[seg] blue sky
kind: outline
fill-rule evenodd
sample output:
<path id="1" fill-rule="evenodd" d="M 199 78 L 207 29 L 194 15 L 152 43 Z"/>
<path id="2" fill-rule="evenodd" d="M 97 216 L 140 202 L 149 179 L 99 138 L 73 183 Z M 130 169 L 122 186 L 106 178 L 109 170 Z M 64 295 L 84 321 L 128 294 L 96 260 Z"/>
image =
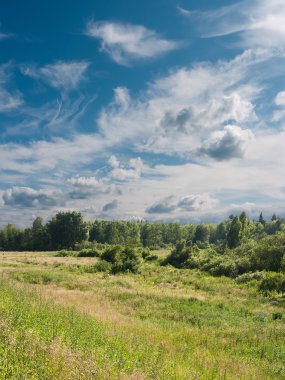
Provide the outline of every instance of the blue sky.
<path id="1" fill-rule="evenodd" d="M 268 217 L 274 212 L 285 217 L 285 159 L 283 153 L 285 142 L 284 122 L 285 118 L 285 5 L 283 0 L 217 1 L 163 0 L 136 2 L 132 0 L 80 1 L 61 0 L 53 2 L 3 0 L 0 5 L 0 224 L 29 225 L 37 215 L 47 220 L 60 210 L 79 210 L 88 219 L 140 219 L 190 222 L 217 221 L 244 210 L 256 219 L 261 211 Z"/>

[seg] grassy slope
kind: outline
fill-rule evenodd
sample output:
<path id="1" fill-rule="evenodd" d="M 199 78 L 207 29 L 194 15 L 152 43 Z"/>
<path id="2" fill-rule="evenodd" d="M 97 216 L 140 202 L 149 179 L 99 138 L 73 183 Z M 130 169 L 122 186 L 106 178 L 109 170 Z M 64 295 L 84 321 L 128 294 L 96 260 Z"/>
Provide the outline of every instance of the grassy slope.
<path id="1" fill-rule="evenodd" d="M 160 267 L 156 264 L 145 264 L 140 275 L 124 275 L 110 276 L 102 273 L 94 274 L 83 273 L 85 268 L 97 259 L 55 258 L 49 254 L 7 253 L 0 256 L 0 379 L 177 379 L 285 379 L 285 319 L 273 319 L 285 311 L 282 306 L 257 294 L 254 289 L 238 286 L 231 279 L 210 277 L 195 271 L 179 270 L 169 267 Z"/>

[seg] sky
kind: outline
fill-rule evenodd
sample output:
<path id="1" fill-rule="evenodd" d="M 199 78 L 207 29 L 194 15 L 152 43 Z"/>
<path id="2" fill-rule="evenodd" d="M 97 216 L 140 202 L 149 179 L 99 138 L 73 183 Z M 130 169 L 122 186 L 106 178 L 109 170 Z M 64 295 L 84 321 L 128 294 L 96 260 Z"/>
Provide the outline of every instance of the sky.
<path id="1" fill-rule="evenodd" d="M 87 220 L 106 219 L 163 221 L 188 223 L 217 222 L 245 210 L 255 220 L 261 212 L 268 218 L 274 213 L 285 217 L 285 23 L 285 0 L 244 0 L 240 1 L 208 0 L 107 0 L 103 1 L 85 0 L 37 1 L 0 0 L 0 226 L 11 222 L 18 226 L 28 226 L 39 215 L 46 221 L 60 211 L 81 211 Z"/>

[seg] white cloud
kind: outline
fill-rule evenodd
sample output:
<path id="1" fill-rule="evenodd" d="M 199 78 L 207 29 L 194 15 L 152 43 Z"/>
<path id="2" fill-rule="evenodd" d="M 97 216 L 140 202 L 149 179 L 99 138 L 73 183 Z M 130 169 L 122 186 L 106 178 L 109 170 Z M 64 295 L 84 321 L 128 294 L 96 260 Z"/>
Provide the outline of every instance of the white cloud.
<path id="1" fill-rule="evenodd" d="M 21 70 L 24 75 L 29 76 L 36 79 L 40 79 L 52 87 L 65 91 L 68 91 L 76 89 L 81 81 L 85 78 L 86 71 L 91 64 L 87 61 L 73 61 L 69 62 L 65 61 L 57 61 L 56 63 L 47 65 L 42 67 L 31 66 L 22 66 Z"/>
<path id="2" fill-rule="evenodd" d="M 272 120 L 274 122 L 280 122 L 285 120 L 285 91 L 280 91 L 276 96 L 274 100 L 275 105 L 279 108 L 273 111 Z"/>
<path id="3" fill-rule="evenodd" d="M 13 34 L 1 33 L 0 34 L 0 40 L 3 40 L 8 39 L 14 37 L 14 35 Z"/>
<path id="4" fill-rule="evenodd" d="M 156 202 L 146 209 L 146 214 L 170 214 L 174 213 L 174 212 L 178 214 L 182 212 L 186 213 L 196 211 L 208 211 L 218 205 L 218 200 L 209 194 L 194 194 L 196 195 L 191 194 L 184 197 L 178 198 L 172 195 L 163 198 Z"/>
<path id="5" fill-rule="evenodd" d="M 157 201 L 147 208 L 146 211 L 147 214 L 169 214 L 175 211 L 175 210 L 177 206 L 177 202 L 174 196 L 172 195 L 170 195 Z"/>
<path id="6" fill-rule="evenodd" d="M 27 187 L 14 187 L 3 192 L 2 196 L 5 206 L 9 206 L 17 208 L 48 208 L 56 206 L 64 206 L 65 202 L 63 195 L 61 192 L 62 191 L 45 189 L 37 190 Z"/>
<path id="7" fill-rule="evenodd" d="M 205 141 L 199 150 L 199 153 L 207 155 L 212 158 L 223 161 L 224 160 L 228 160 L 234 158 L 243 158 L 245 150 L 250 141 L 252 141 L 254 137 L 253 133 L 249 130 L 244 130 L 236 126 L 230 125 L 225 126 L 223 131 L 218 131 L 213 133 L 210 138 Z"/>
<path id="8" fill-rule="evenodd" d="M 126 65 L 135 60 L 146 59 L 152 59 L 160 55 L 179 48 L 180 44 L 174 41 L 168 40 L 161 37 L 154 31 L 146 28 L 144 26 L 111 22 L 96 22 L 92 21 L 87 24 L 86 33 L 89 37 L 98 38 L 101 42 L 101 50 L 109 54 L 112 59 L 119 64 Z"/>
<path id="9" fill-rule="evenodd" d="M 205 37 L 223 36 L 238 33 L 241 45 L 248 48 L 256 47 L 281 48 L 285 48 L 285 26 L 284 22 L 285 12 L 285 4 L 283 0 L 244 0 L 231 5 L 216 9 L 216 10 L 205 12 L 196 11 L 192 12 L 181 8 L 180 12 L 193 20 L 197 19 Z"/>
<path id="10" fill-rule="evenodd" d="M 172 155 L 193 155 L 211 131 L 223 130 L 225 124 L 238 124 L 242 127 L 257 122 L 254 103 L 261 91 L 261 87 L 252 78 L 252 72 L 258 64 L 268 59 L 266 52 L 260 50 L 256 52 L 247 51 L 229 62 L 220 61 L 215 64 L 205 63 L 197 64 L 190 68 L 180 68 L 148 84 L 147 88 L 139 97 L 135 98 L 130 95 L 127 89 L 116 89 L 114 99 L 109 106 L 102 110 L 98 122 L 102 134 L 114 144 L 128 143 L 134 145 L 137 151 L 147 151 Z"/>
<path id="11" fill-rule="evenodd" d="M 141 175 L 144 168 L 144 166 L 143 162 L 140 157 L 130 159 L 128 163 L 126 164 L 120 163 L 114 155 L 112 155 L 109 160 L 109 164 L 113 167 L 112 171 L 109 174 L 110 177 L 116 180 L 123 181 L 127 181 L 139 179 Z"/>
<path id="12" fill-rule="evenodd" d="M 118 200 L 114 199 L 114 200 L 106 204 L 102 207 L 102 212 L 105 213 L 109 213 L 118 207 Z"/>
<path id="13" fill-rule="evenodd" d="M 72 190 L 69 194 L 69 197 L 73 199 L 85 199 L 93 197 L 100 194 L 108 194 L 112 192 L 112 191 L 116 191 L 116 187 L 105 180 L 101 179 L 97 179 L 96 177 L 85 177 L 75 176 L 67 180 L 67 183 L 72 186 Z"/>
<path id="14" fill-rule="evenodd" d="M 118 160 L 116 156 L 113 155 L 109 158 L 108 163 L 114 168 L 118 168 L 120 166 L 120 162 Z"/>
<path id="15" fill-rule="evenodd" d="M 196 195 L 189 195 L 179 200 L 178 205 L 177 203 L 178 208 L 179 208 L 186 211 L 202 211 L 211 209 L 216 206 L 217 206 L 218 202 L 218 200 L 210 195 L 208 194 L 200 194 Z"/>
<path id="16" fill-rule="evenodd" d="M 13 69 L 13 65 L 10 63 L 6 63 L 8 64 L 4 64 L 0 65 L 0 113 L 3 112 L 8 112 L 14 110 L 18 108 L 23 104 L 23 100 L 22 95 L 18 89 L 12 91 L 8 89 L 8 83 L 11 82 L 12 73 Z"/>
<path id="17" fill-rule="evenodd" d="M 67 180 L 68 183 L 76 187 L 82 187 L 97 188 L 101 188 L 103 184 L 101 180 L 100 182 L 97 178 L 93 177 L 84 177 L 76 176 L 78 177 L 73 177 Z"/>
<path id="18" fill-rule="evenodd" d="M 282 91 L 278 93 L 275 98 L 275 103 L 277 106 L 281 106 L 284 107 L 285 105 L 285 91 Z"/>

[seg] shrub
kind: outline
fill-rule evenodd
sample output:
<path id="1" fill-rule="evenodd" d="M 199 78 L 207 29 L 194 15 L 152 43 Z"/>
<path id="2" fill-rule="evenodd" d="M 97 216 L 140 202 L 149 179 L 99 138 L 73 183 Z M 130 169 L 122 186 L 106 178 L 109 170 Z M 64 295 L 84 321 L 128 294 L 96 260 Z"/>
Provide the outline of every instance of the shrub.
<path id="1" fill-rule="evenodd" d="M 148 255 L 146 258 L 145 256 L 145 260 L 151 262 L 152 261 L 156 261 L 158 258 L 158 256 L 154 254 L 152 254 Z"/>
<path id="2" fill-rule="evenodd" d="M 272 292 L 276 292 L 281 294 L 285 294 L 285 275 L 281 273 L 267 272 L 264 276 L 259 285 L 259 290 L 264 293 L 266 294 Z"/>
<path id="3" fill-rule="evenodd" d="M 79 251 L 76 255 L 78 257 L 100 257 L 100 251 L 96 249 L 92 248 L 94 249 L 83 249 Z"/>
<path id="4" fill-rule="evenodd" d="M 111 264 L 111 272 L 115 274 L 116 273 L 129 271 L 137 274 L 141 260 L 141 256 L 140 252 L 132 247 L 124 247 L 118 245 L 112 246 L 107 248 L 101 255 L 101 259 L 106 261 Z"/>
<path id="5" fill-rule="evenodd" d="M 127 247 L 116 257 L 116 261 L 113 263 L 112 268 L 112 273 L 124 272 L 129 271 L 133 273 L 137 273 L 141 262 L 141 257 L 139 253 L 133 248 L 129 247 Z"/>
<path id="6" fill-rule="evenodd" d="M 62 257 L 73 256 L 74 254 L 74 252 L 69 250 L 61 250 L 57 252 L 55 256 L 58 257 Z"/>
<path id="7" fill-rule="evenodd" d="M 109 262 L 114 263 L 119 260 L 119 258 L 123 249 L 123 247 L 119 245 L 115 245 L 107 248 L 105 250 L 102 254 L 101 256 L 102 260 L 108 261 Z"/>
<path id="8" fill-rule="evenodd" d="M 254 271 L 256 272 L 251 272 L 242 274 L 237 277 L 235 281 L 239 284 L 246 283 L 253 281 L 258 281 L 262 280 L 265 274 L 265 271 Z"/>
<path id="9" fill-rule="evenodd" d="M 204 270 L 208 271 L 211 275 L 216 276 L 220 276 L 224 275 L 225 276 L 235 278 L 238 274 L 238 272 L 237 267 L 235 263 L 231 258 L 225 257 L 216 257 L 208 262 L 208 263 L 204 264 L 201 269 Z"/>
<path id="10" fill-rule="evenodd" d="M 150 250 L 148 247 L 146 248 L 140 248 L 136 251 L 140 254 L 141 254 L 141 255 L 143 259 L 146 259 L 151 255 Z"/>
<path id="11" fill-rule="evenodd" d="M 94 268 L 95 266 L 97 272 L 109 272 L 107 273 L 111 272 L 112 268 L 112 267 L 111 263 L 108 262 L 104 260 L 100 260 L 99 262 L 94 265 Z"/>
<path id="12" fill-rule="evenodd" d="M 269 236 L 261 240 L 255 250 L 254 258 L 256 261 L 257 269 L 263 270 L 274 271 L 280 271 L 283 263 L 283 258 L 285 251 L 285 233 L 278 233 L 272 236 Z"/>
<path id="13" fill-rule="evenodd" d="M 186 247 L 186 243 L 185 240 L 181 240 L 172 251 L 169 256 L 166 257 L 162 264 L 165 265 L 169 264 L 174 266 L 175 267 L 180 268 L 189 260 L 191 253 L 191 247 Z"/>

